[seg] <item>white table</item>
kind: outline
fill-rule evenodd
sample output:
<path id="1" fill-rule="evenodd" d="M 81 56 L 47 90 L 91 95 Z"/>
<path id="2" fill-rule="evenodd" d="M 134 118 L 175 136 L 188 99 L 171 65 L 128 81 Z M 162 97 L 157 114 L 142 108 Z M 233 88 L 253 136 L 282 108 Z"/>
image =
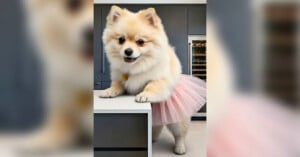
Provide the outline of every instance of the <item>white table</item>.
<path id="1" fill-rule="evenodd" d="M 114 98 L 99 98 L 97 92 L 99 91 L 94 91 L 94 147 L 95 157 L 99 156 L 114 157 L 118 157 L 120 156 L 125 157 L 129 156 L 132 157 L 136 156 L 141 157 L 145 156 L 150 157 L 152 156 L 152 120 L 151 107 L 150 103 L 136 103 L 134 100 L 134 96 L 121 96 Z"/>

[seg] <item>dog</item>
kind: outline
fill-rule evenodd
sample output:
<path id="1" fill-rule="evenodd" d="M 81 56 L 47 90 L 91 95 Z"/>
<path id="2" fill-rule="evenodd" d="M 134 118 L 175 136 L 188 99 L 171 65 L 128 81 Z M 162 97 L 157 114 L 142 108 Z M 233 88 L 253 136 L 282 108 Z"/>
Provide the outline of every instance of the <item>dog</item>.
<path id="1" fill-rule="evenodd" d="M 34 151 L 49 151 L 61 149 L 71 146 L 81 139 L 82 135 L 88 139 L 92 139 L 93 122 L 92 111 L 93 71 L 93 0 L 25 0 L 24 4 L 27 17 L 29 34 L 37 50 L 37 55 L 40 59 L 43 67 L 45 90 L 45 101 L 47 112 L 46 119 L 42 126 L 31 134 L 27 141 L 28 143 L 26 149 Z"/>
<path id="2" fill-rule="evenodd" d="M 137 102 L 160 102 L 165 100 L 171 95 L 172 89 L 178 81 L 181 75 L 181 65 L 173 47 L 170 45 L 162 23 L 154 8 L 150 8 L 142 10 L 136 13 L 131 12 L 126 9 L 123 9 L 117 6 L 112 6 L 107 18 L 106 28 L 104 29 L 103 36 L 103 41 L 105 48 L 107 57 L 110 63 L 112 84 L 110 88 L 100 91 L 99 96 L 103 98 L 113 98 L 126 92 L 130 94 L 136 95 L 135 100 Z M 166 125 L 175 138 L 175 143 L 174 152 L 177 154 L 186 154 L 185 139 L 188 129 L 189 119 L 182 119 L 182 122 Z M 163 127 L 164 126 L 153 126 L 153 141 L 156 141 Z"/>

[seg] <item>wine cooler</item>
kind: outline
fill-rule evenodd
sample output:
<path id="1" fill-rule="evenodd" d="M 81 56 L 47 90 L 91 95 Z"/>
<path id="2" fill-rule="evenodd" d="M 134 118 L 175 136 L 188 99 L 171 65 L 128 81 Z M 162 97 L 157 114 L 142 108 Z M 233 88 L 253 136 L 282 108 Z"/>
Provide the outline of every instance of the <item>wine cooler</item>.
<path id="1" fill-rule="evenodd" d="M 188 52 L 189 54 L 189 58 L 188 62 L 189 64 L 189 68 L 188 70 L 190 75 L 192 75 L 206 81 L 207 77 L 206 58 L 206 36 L 204 35 L 189 35 L 188 40 L 189 48 Z M 199 112 L 192 117 L 192 119 L 199 120 L 205 120 L 206 118 L 206 103 L 200 110 Z"/>

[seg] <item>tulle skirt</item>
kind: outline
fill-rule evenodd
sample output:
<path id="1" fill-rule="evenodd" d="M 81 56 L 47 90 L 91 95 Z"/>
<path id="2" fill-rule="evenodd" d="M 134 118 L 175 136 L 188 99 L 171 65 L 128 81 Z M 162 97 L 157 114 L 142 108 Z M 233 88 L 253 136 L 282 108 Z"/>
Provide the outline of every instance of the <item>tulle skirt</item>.
<path id="1" fill-rule="evenodd" d="M 182 75 L 176 85 L 173 89 L 171 96 L 166 100 L 162 102 L 156 103 L 151 103 L 152 109 L 152 121 L 153 126 L 163 125 L 175 123 L 180 122 L 184 119 L 189 118 L 198 111 L 199 111 L 202 106 L 206 103 L 206 83 L 202 80 L 192 76 L 186 75 Z"/>

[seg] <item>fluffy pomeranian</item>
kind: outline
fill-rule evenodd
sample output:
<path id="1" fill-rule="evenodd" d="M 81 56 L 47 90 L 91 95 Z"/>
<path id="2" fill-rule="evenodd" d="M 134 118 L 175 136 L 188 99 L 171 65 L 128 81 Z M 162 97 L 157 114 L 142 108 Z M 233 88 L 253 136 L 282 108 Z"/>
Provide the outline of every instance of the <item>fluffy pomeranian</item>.
<path id="1" fill-rule="evenodd" d="M 33 40 L 43 67 L 45 90 L 45 101 L 47 114 L 45 122 L 28 139 L 26 149 L 32 151 L 50 151 L 60 149 L 71 146 L 81 139 L 82 135 L 91 140 L 93 127 L 92 110 L 93 69 L 93 0 L 52 0 L 48 1 L 42 0 L 26 0 L 24 3 L 27 15 L 30 35 Z"/>
<path id="2" fill-rule="evenodd" d="M 103 35 L 103 40 L 107 56 L 110 63 L 112 84 L 110 88 L 101 92 L 100 97 L 114 97 L 123 93 L 126 91 L 131 94 L 137 94 L 135 100 L 138 102 L 157 102 L 165 100 L 170 94 L 171 89 L 177 81 L 181 73 L 181 65 L 173 49 L 170 45 L 162 24 L 160 19 L 156 13 L 154 8 L 139 11 L 138 13 L 133 13 L 125 9 L 122 9 L 116 6 L 112 6 L 111 10 L 107 18 L 107 23 Z"/>
<path id="3" fill-rule="evenodd" d="M 103 34 L 103 41 L 105 46 L 106 54 L 110 63 L 112 84 L 110 88 L 99 91 L 99 96 L 103 98 L 112 98 L 127 92 L 127 93 L 136 95 L 135 100 L 137 102 L 160 102 L 165 100 L 172 94 L 172 89 L 176 84 L 180 78 L 181 72 L 181 65 L 178 58 L 175 53 L 174 48 L 170 45 L 162 23 L 154 8 L 150 8 L 134 13 L 116 6 L 112 6 L 107 19 L 106 27 Z M 188 128 L 189 119 L 182 119 L 182 121 L 174 124 L 168 124 L 167 126 L 175 138 L 175 143 L 174 152 L 177 154 L 182 154 L 186 153 L 185 138 Z M 153 126 L 153 141 L 156 141 L 161 131 L 163 126 Z"/>

